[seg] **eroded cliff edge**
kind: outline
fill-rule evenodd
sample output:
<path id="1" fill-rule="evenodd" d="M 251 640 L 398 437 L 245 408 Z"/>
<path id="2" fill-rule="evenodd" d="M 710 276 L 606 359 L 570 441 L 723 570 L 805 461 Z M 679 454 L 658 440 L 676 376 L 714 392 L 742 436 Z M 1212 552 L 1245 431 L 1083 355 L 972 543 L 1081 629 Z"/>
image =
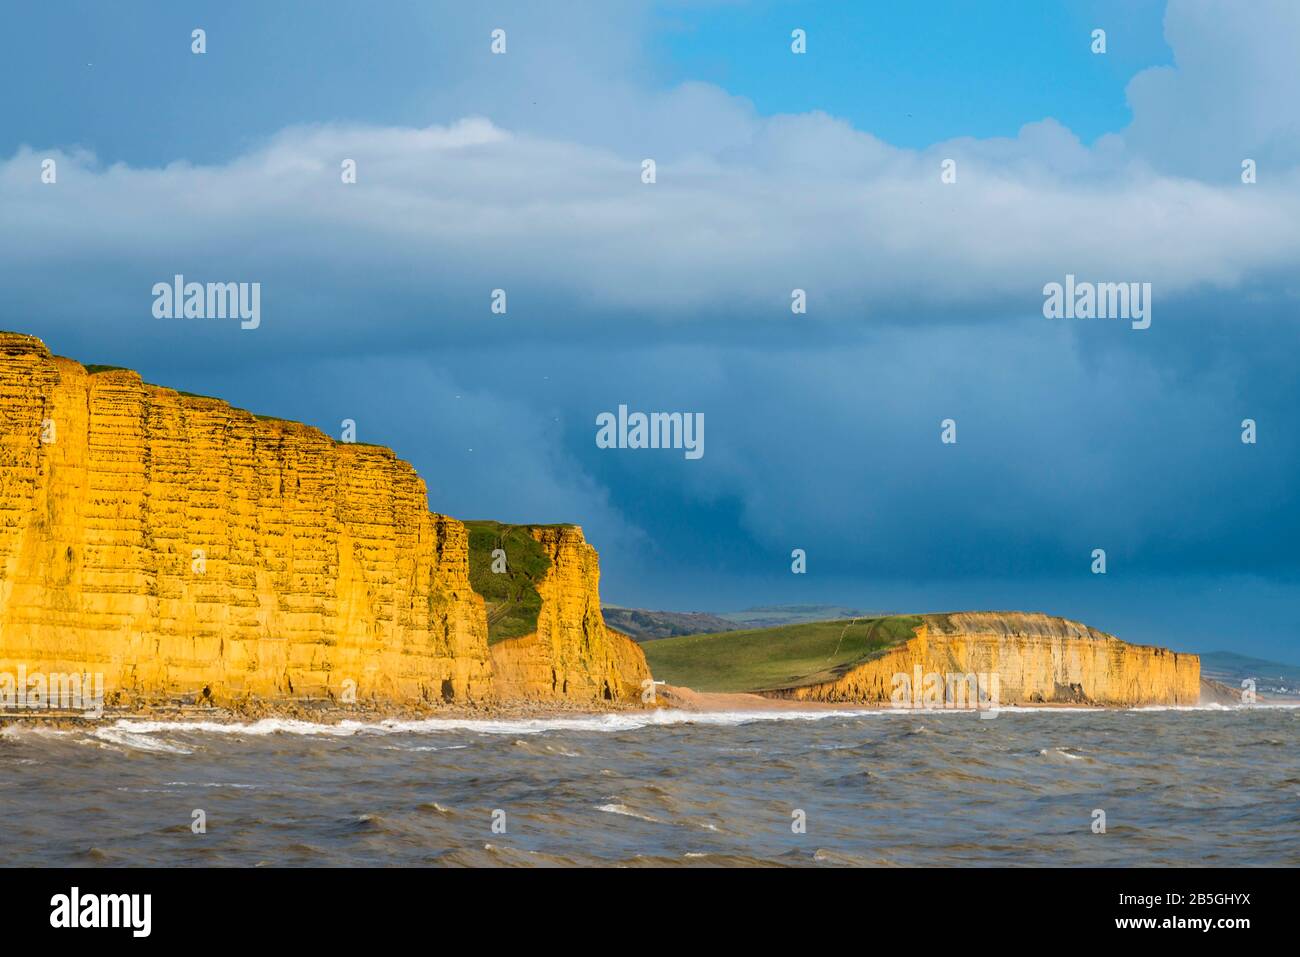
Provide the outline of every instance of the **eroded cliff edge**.
<path id="1" fill-rule="evenodd" d="M 1201 700 L 1200 657 L 1151 646 L 1135 645 L 1071 620 L 1038 613 L 1004 612 L 970 612 L 922 615 L 912 637 L 851 668 L 832 680 L 762 692 L 773 697 L 826 702 L 890 703 L 896 675 L 985 675 L 998 674 L 1000 705 L 1063 703 L 1122 706 L 1147 705 L 1195 705 Z"/>
<path id="2" fill-rule="evenodd" d="M 651 677 L 642 650 L 633 640 L 605 626 L 598 598 L 599 559 L 594 548 L 584 541 L 580 529 L 571 526 L 532 527 L 528 531 L 542 547 L 551 563 L 537 589 L 543 601 L 535 633 L 493 643 L 490 649 L 494 684 L 499 695 L 508 699 L 556 700 L 577 698 L 585 700 L 618 700 L 640 696 L 642 681 Z"/>
<path id="3" fill-rule="evenodd" d="M 218 703 L 303 700 L 370 701 L 399 705 L 490 702 L 521 698 L 589 702 L 632 699 L 647 668 L 638 648 L 607 632 L 600 617 L 595 553 L 576 526 L 564 526 L 551 545 L 556 576 L 546 589 L 536 634 L 521 639 L 522 657 L 502 656 L 503 675 L 494 674 L 483 600 L 470 586 L 466 527 L 455 519 L 428 512 L 426 487 L 413 468 L 385 447 L 341 443 L 303 424 L 256 416 L 220 401 L 150 385 L 128 370 L 89 371 L 75 361 L 53 356 L 39 338 L 0 332 L 0 672 L 103 673 L 105 692 L 143 700 L 189 696 Z"/>

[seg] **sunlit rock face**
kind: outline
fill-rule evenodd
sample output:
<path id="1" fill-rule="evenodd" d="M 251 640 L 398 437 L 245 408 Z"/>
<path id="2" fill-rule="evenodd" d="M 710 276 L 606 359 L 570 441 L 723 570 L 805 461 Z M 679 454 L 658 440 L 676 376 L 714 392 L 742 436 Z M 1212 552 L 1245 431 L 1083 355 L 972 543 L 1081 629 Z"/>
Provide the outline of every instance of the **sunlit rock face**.
<path id="1" fill-rule="evenodd" d="M 1162 648 L 1131 644 L 1077 622 L 1037 613 L 1003 612 L 969 612 L 923 616 L 913 638 L 854 668 L 835 680 L 771 693 L 776 696 L 815 701 L 887 703 L 897 697 L 902 675 L 913 685 L 933 674 L 946 683 L 949 676 L 977 675 L 983 688 L 985 676 L 997 675 L 997 702 L 1003 705 L 1049 703 L 1129 706 L 1155 704 L 1197 705 L 1200 698 L 1200 663 L 1197 655 L 1178 654 Z M 925 701 L 919 692 L 911 700 Z"/>
<path id="2" fill-rule="evenodd" d="M 633 640 L 605 626 L 598 597 L 599 563 L 596 550 L 586 542 L 581 529 L 575 526 L 542 526 L 529 529 L 551 560 L 549 569 L 537 588 L 542 600 L 536 633 L 492 644 L 491 653 L 496 691 L 504 698 L 592 701 L 639 698 L 649 674 L 643 651 Z"/>
<path id="3" fill-rule="evenodd" d="M 103 673 L 105 693 L 141 700 L 195 696 L 222 704 L 253 699 L 270 702 L 349 701 L 401 704 L 487 702 L 505 697 L 623 698 L 645 667 L 638 648 L 623 649 L 600 620 L 595 551 L 572 528 L 554 545 L 556 568 L 535 637 L 565 677 L 520 675 L 494 682 L 483 601 L 469 585 L 467 532 L 462 522 L 429 512 L 424 481 L 387 448 L 340 442 L 306 425 L 251 415 L 222 401 L 149 385 L 129 370 L 97 370 L 54 355 L 35 337 L 0 332 L 0 672 Z M 570 575 L 570 550 L 580 558 L 577 578 Z"/>

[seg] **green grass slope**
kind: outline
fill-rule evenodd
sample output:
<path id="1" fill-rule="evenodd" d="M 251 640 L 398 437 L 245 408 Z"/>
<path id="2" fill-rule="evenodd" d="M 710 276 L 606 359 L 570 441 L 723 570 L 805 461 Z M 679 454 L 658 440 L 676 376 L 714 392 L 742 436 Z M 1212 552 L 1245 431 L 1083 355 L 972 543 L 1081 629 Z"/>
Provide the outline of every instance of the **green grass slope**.
<path id="1" fill-rule="evenodd" d="M 487 603 L 489 644 L 529 634 L 536 630 L 542 601 L 536 587 L 548 571 L 550 561 L 543 548 L 529 533 L 526 526 L 507 525 L 492 521 L 466 521 L 469 540 L 469 573 L 471 586 Z M 492 572 L 492 551 L 503 548 L 506 556 L 506 573 Z"/>
<path id="2" fill-rule="evenodd" d="M 758 629 L 648 640 L 641 644 L 655 679 L 701 691 L 720 692 L 751 692 L 806 685 L 835 679 L 860 663 L 912 637 L 921 620 L 919 616 L 890 616 L 881 618 L 813 622 Z"/>

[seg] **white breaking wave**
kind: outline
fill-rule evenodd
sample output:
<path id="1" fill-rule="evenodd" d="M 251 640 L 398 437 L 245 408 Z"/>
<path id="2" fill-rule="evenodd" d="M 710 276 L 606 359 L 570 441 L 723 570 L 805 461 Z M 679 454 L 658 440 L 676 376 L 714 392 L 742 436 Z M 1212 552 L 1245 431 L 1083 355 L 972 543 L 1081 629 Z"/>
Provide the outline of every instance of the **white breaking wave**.
<path id="1" fill-rule="evenodd" d="M 594 732 L 621 732 L 680 725 L 733 726 L 772 721 L 816 721 L 856 718 L 900 718 L 954 714 L 976 715 L 975 709 L 886 709 L 694 712 L 671 709 L 544 718 L 494 719 L 463 718 L 391 719 L 369 722 L 349 719 L 335 723 L 319 723 L 297 719 L 267 718 L 248 723 L 211 721 L 170 721 L 122 718 L 109 725 L 83 731 L 10 725 L 0 729 L 0 738 L 15 739 L 28 736 L 60 736 L 85 734 L 104 743 L 144 750 L 189 753 L 178 745 L 154 741 L 145 736 L 168 734 L 212 734 L 256 737 L 277 734 L 338 737 L 365 735 L 424 734 L 466 732 L 490 735 L 525 735 L 559 731 Z M 1130 714 L 1193 711 L 1229 713 L 1256 710 L 1295 710 L 1300 703 L 1288 702 L 1233 706 L 1217 704 L 1172 706 L 1158 705 L 1121 709 Z M 1035 715 L 1109 712 L 1117 709 L 1081 706 L 1048 707 L 1022 706 L 1000 706 L 997 715 L 1031 714 Z"/>
<path id="2" fill-rule="evenodd" d="M 1052 749 L 1040 749 L 1039 754 L 1046 757 L 1058 756 L 1063 757 L 1069 760 L 1080 761 L 1085 759 L 1082 755 L 1073 753 L 1069 750 L 1062 748 L 1054 748 Z"/>
<path id="3" fill-rule="evenodd" d="M 1151 705 L 1135 707 L 1127 710 L 1133 712 L 1195 711 L 1247 712 L 1255 710 L 1291 710 L 1300 709 L 1300 702 L 1258 702 L 1250 705 L 1225 705 L 1218 703 L 1211 703 L 1199 705 Z"/>
<path id="4" fill-rule="evenodd" d="M 215 782 L 194 782 L 173 781 L 169 782 L 164 782 L 163 787 L 194 787 L 217 788 L 228 788 L 244 790 L 251 790 L 263 788 L 265 785 L 253 784 Z"/>
<path id="5" fill-rule="evenodd" d="M 562 731 L 620 732 L 648 727 L 687 724 L 732 726 L 761 721 L 784 720 L 813 720 L 889 715 L 889 711 L 877 710 L 750 712 L 693 712 L 669 710 L 590 715 L 571 718 L 483 719 L 435 718 L 414 720 L 389 719 L 375 722 L 348 720 L 330 724 L 291 719 L 268 718 L 249 723 L 229 723 L 213 721 L 168 721 L 121 719 L 109 726 L 91 731 L 93 735 L 102 737 L 110 733 L 151 734 L 203 733 L 248 736 L 282 734 L 336 736 L 462 732 L 515 735 Z"/>
<path id="6" fill-rule="evenodd" d="M 595 807 L 600 811 L 630 817 L 652 823 L 666 823 L 653 817 L 633 811 L 623 804 L 606 804 Z"/>
<path id="7" fill-rule="evenodd" d="M 8 724 L 0 728 L 0 739 L 20 740 L 26 737 L 60 737 L 75 733 L 64 729 L 53 728 L 36 725 Z"/>
<path id="8" fill-rule="evenodd" d="M 109 744 L 144 751 L 189 755 L 191 751 L 182 747 L 121 726 L 122 722 L 108 728 L 97 729 L 94 733 L 94 737 Z"/>

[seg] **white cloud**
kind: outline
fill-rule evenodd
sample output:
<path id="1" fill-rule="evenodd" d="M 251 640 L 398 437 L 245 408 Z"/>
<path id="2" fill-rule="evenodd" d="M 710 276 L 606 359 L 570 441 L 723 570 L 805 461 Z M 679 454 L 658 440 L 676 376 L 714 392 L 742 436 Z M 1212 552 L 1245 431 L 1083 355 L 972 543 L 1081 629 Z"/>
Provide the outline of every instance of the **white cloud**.
<path id="1" fill-rule="evenodd" d="M 1290 0 L 1262 0 L 1248 4 L 1216 2 L 1212 0 L 1170 0 L 1165 17 L 1165 35 L 1175 54 L 1176 66 L 1145 69 L 1130 82 L 1127 93 L 1135 119 L 1123 136 L 1133 150 L 1164 169 L 1203 177 L 1212 182 L 1236 182 L 1243 158 L 1253 158 L 1264 167 L 1261 183 L 1294 170 L 1300 151 L 1300 116 L 1295 105 L 1300 94 L 1300 5 Z"/>
<path id="2" fill-rule="evenodd" d="M 1300 257 L 1300 177 L 1295 110 L 1300 8 L 1283 3 L 1264 17 L 1206 2 L 1173 2 L 1166 19 L 1179 67 L 1143 72 L 1129 87 L 1136 115 L 1130 130 L 1086 146 L 1053 119 L 1027 124 L 1015 138 L 961 139 L 918 150 L 899 149 L 824 113 L 760 117 L 747 100 L 696 82 L 659 93 L 626 80 L 599 82 L 625 57 L 634 77 L 641 61 L 626 44 L 594 49 L 591 63 L 570 63 L 547 80 L 584 119 L 550 124 L 570 135 L 525 133 L 480 116 L 428 128 L 326 126 L 290 128 L 224 166 L 100 167 L 88 154 L 22 151 L 0 165 L 1 242 L 11 303 L 21 303 L 25 284 L 66 280 L 79 262 L 113 268 L 98 301 L 108 309 L 148 316 L 133 291 L 177 271 L 261 280 L 284 321 L 307 309 L 322 330 L 371 301 L 385 304 L 368 319 L 391 330 L 409 321 L 412 302 L 447 319 L 480 314 L 492 288 L 507 288 L 520 312 L 574 328 L 629 313 L 661 319 L 787 319 L 790 289 L 807 289 L 813 318 L 878 324 L 1034 313 L 1044 284 L 1071 272 L 1084 279 L 1152 282 L 1159 322 L 1162 303 L 1204 287 L 1229 287 L 1288 268 Z M 513 84 L 556 51 L 524 46 L 484 89 Z M 1268 164 L 1256 186 L 1239 183 L 1239 155 L 1252 152 Z M 60 161 L 57 186 L 39 183 L 39 161 L 49 154 Z M 342 185 L 338 164 L 347 157 L 358 161 L 359 184 Z M 658 162 L 658 183 L 641 184 L 639 163 L 648 156 Z M 498 111 L 534 130 L 546 122 L 523 122 L 517 101 Z M 940 163 L 957 162 L 957 183 L 940 183 Z"/>
<path id="3" fill-rule="evenodd" d="M 479 118 L 427 129 L 328 127 L 287 129 L 260 149 L 222 167 L 100 168 L 84 155 L 59 155 L 59 184 L 39 184 L 40 154 L 24 151 L 0 166 L 0 203 L 6 209 L 5 258 L 19 267 L 8 281 L 61 267 L 68 255 L 149 266 L 156 278 L 204 270 L 275 286 L 280 303 L 316 301 L 337 282 L 357 294 L 485 305 L 488 290 L 499 286 L 567 309 L 569 319 L 600 321 L 611 309 L 674 317 L 787 317 L 790 288 L 807 289 L 813 316 L 843 320 L 912 321 L 925 309 L 1036 311 L 1044 284 L 1070 271 L 1086 279 L 1153 282 L 1157 303 L 1205 284 L 1230 285 L 1295 261 L 1300 254 L 1300 179 L 1295 171 L 1271 172 L 1267 185 L 1212 184 L 1154 172 L 1145 163 L 1082 147 L 1054 122 L 1032 124 L 1014 140 L 956 141 L 921 152 L 892 148 L 832 118 L 816 115 L 749 119 L 749 150 L 659 162 L 657 184 L 640 183 L 640 157 L 509 132 Z M 341 184 L 338 164 L 347 157 L 358 161 L 358 185 Z M 957 160 L 957 184 L 940 184 L 940 161 Z"/>

